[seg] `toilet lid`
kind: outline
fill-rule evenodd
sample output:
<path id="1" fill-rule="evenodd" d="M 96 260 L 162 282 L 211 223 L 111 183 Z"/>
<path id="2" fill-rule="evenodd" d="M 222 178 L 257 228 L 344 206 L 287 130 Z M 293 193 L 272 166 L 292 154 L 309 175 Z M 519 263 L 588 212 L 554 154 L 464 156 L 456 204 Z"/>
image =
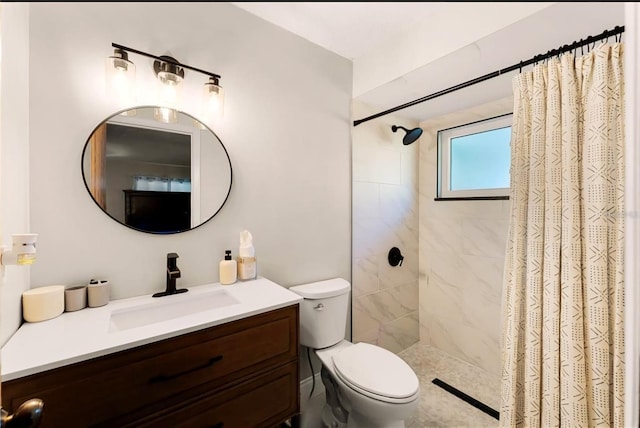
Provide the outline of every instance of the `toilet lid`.
<path id="1" fill-rule="evenodd" d="M 409 365 L 399 357 L 386 349 L 366 343 L 357 343 L 337 353 L 332 358 L 335 369 L 345 382 L 365 391 L 383 397 L 402 399 L 413 396 L 419 390 L 419 380 Z"/>

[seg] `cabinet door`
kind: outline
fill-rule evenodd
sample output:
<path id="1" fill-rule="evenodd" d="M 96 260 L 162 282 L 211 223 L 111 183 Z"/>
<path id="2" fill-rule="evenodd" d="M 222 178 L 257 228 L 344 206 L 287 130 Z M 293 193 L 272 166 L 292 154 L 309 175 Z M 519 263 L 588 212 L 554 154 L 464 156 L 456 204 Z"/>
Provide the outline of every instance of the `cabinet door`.
<path id="1" fill-rule="evenodd" d="M 15 411 L 19 404 L 32 397 L 37 397 L 47 402 L 41 428 L 84 428 L 92 426 L 120 427 L 134 420 L 163 412 L 166 408 L 227 387 L 276 367 L 298 360 L 298 306 L 294 305 L 151 344 L 6 382 L 3 386 L 3 404 L 8 411 Z"/>
<path id="2" fill-rule="evenodd" d="M 208 396 L 203 396 L 172 408 L 162 415 L 151 420 L 140 421 L 129 426 L 139 428 L 147 427 L 198 428 L 234 428 L 273 427 L 295 415 L 299 408 L 298 379 L 298 363 L 290 363 L 238 385 Z"/>

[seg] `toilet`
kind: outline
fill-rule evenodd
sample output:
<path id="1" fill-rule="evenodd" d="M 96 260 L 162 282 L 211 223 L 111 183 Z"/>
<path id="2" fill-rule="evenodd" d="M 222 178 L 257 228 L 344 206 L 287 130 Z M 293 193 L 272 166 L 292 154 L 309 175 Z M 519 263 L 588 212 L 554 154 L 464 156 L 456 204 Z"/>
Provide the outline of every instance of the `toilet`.
<path id="1" fill-rule="evenodd" d="M 322 414 L 323 425 L 332 428 L 344 427 L 353 428 L 405 428 L 404 420 L 410 417 L 417 409 L 420 389 L 417 376 L 406 362 L 392 352 L 378 346 L 365 343 L 351 343 L 345 339 L 349 299 L 350 284 L 341 277 L 292 287 L 288 289 L 304 298 L 300 305 L 300 344 L 314 350 L 322 363 L 321 376 L 326 392 L 326 402 Z"/>

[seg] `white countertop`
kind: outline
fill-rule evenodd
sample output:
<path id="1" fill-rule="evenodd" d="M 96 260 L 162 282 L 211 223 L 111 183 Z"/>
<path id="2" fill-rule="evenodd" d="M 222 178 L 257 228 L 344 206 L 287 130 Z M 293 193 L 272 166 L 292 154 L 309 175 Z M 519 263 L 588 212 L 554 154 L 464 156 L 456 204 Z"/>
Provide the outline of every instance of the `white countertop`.
<path id="1" fill-rule="evenodd" d="M 265 278 L 227 285 L 212 284 L 190 287 L 187 293 L 154 298 L 149 295 L 110 301 L 105 307 L 87 308 L 74 312 L 65 312 L 56 318 L 36 323 L 24 323 L 1 349 L 1 380 L 6 381 L 124 350 L 258 314 L 302 302 L 302 297 Z M 163 305 L 172 302 L 180 303 L 197 295 L 223 290 L 240 302 L 231 305 L 204 310 L 191 314 L 138 327 L 115 331 L 110 326 L 111 312 L 143 305 Z"/>

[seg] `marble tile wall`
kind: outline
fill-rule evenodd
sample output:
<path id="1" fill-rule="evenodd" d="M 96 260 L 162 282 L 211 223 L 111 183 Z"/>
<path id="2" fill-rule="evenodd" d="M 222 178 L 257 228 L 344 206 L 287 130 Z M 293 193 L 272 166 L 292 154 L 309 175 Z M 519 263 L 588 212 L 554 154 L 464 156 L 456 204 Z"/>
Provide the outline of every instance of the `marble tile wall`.
<path id="1" fill-rule="evenodd" d="M 511 112 L 513 99 L 507 98 L 471 109 L 428 120 L 420 124 L 424 131 L 421 139 L 419 159 L 419 308 L 420 335 L 421 343 L 433 346 L 499 377 L 501 353 L 500 349 L 502 280 L 509 219 L 509 200 L 485 201 L 436 201 L 437 147 L 437 131 L 443 129 Z"/>
<path id="2" fill-rule="evenodd" d="M 418 292 L 418 174 L 419 142 L 406 146 L 402 145 L 403 132 L 392 133 L 391 125 L 400 125 L 410 129 L 419 125 L 390 115 L 358 125 L 352 129 L 352 204 L 352 341 L 357 342 L 366 342 L 375 344 L 397 353 L 419 341 Z M 376 108 L 354 101 L 351 109 L 354 120 L 379 112 Z M 388 252 L 393 247 L 398 247 L 404 257 L 402 265 L 393 267 L 388 263 Z"/>

